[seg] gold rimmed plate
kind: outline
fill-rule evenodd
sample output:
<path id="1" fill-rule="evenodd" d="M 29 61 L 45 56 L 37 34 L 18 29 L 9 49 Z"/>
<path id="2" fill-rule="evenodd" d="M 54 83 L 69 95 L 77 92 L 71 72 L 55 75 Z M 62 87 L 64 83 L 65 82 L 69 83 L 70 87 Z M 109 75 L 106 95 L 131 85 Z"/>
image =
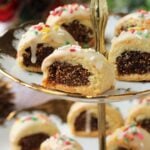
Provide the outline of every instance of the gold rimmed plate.
<path id="1" fill-rule="evenodd" d="M 150 94 L 150 83 L 148 82 L 131 82 L 124 82 L 116 81 L 116 83 L 114 89 L 112 89 L 103 94 L 96 97 L 92 97 L 88 96 L 87 97 L 77 94 L 72 94 L 59 91 L 49 90 L 51 89 L 45 89 L 45 88 L 41 86 L 42 76 L 42 74 L 29 72 L 23 70 L 18 66 L 16 62 L 17 50 L 17 45 L 21 36 L 31 25 L 36 23 L 30 22 L 27 23 L 16 28 L 12 29 L 8 31 L 1 37 L 0 38 L 0 72 L 1 72 L 8 77 L 21 84 L 36 90 L 51 94 L 56 95 L 60 98 L 70 99 L 75 101 L 94 102 L 105 102 L 116 101 L 124 99 L 128 99 L 133 97 L 145 95 Z"/>

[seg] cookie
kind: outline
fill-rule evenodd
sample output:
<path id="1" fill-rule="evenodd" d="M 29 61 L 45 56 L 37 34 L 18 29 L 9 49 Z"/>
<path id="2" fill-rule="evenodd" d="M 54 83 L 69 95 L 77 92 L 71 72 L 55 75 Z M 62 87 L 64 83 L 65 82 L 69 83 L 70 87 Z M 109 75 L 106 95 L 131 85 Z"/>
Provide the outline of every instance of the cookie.
<path id="1" fill-rule="evenodd" d="M 81 46 L 85 48 L 92 47 L 94 47 L 94 35 L 90 18 L 90 9 L 87 7 L 83 5 L 75 4 L 70 4 L 62 6 L 61 6 L 52 11 L 50 11 L 50 13 L 47 19 L 46 23 L 50 25 L 50 26 L 57 25 L 55 24 L 59 25 L 65 29 L 73 36 L 76 41 L 78 41 Z"/>
<path id="2" fill-rule="evenodd" d="M 131 110 L 126 120 L 126 124 L 130 124 L 134 123 L 141 127 L 142 128 L 146 130 L 150 133 L 150 97 L 146 97 L 148 98 L 143 99 L 138 103 L 140 104 L 135 105 Z"/>
<path id="3" fill-rule="evenodd" d="M 67 135 L 61 135 L 57 134 L 53 136 L 52 136 L 41 144 L 41 146 L 40 150 L 83 150 L 83 149 L 79 143 L 73 139 L 66 136 Z"/>
<path id="4" fill-rule="evenodd" d="M 17 120 L 14 124 L 11 129 L 10 136 L 11 150 L 28 150 L 39 149 L 42 142 L 51 136 L 59 132 L 59 131 L 55 124 L 47 118 L 48 117 L 42 114 L 35 114 L 37 115 L 24 116 Z"/>
<path id="5" fill-rule="evenodd" d="M 63 91 L 71 93 L 76 93 L 88 96 L 95 96 L 104 92 L 108 90 L 113 87 L 114 83 L 114 73 L 112 67 L 103 55 L 100 54 L 93 49 L 84 49 L 79 46 L 75 45 L 68 45 L 59 48 L 52 54 L 45 59 L 42 65 L 43 77 L 42 85 L 47 88 L 60 90 Z"/>
<path id="6" fill-rule="evenodd" d="M 109 53 L 109 62 L 113 64 L 115 70 L 116 78 L 120 80 L 129 81 L 150 81 L 150 48 L 149 50 L 150 44 L 150 31 L 146 29 L 143 29 L 139 27 L 137 28 L 132 28 L 127 31 L 128 32 L 123 32 L 117 37 L 112 40 L 112 44 L 111 49 Z"/>
<path id="7" fill-rule="evenodd" d="M 109 150 L 149 150 L 150 146 L 150 141 L 149 143 L 150 135 L 147 131 L 146 131 L 141 128 L 134 125 L 129 125 L 131 126 L 126 126 L 115 131 L 112 135 L 108 136 L 106 149 Z"/>
<path id="8" fill-rule="evenodd" d="M 73 134 L 77 136 L 94 137 L 98 136 L 98 109 L 96 104 L 80 103 L 76 102 L 78 103 L 73 104 L 68 114 L 67 118 L 67 122 L 71 132 Z M 119 111 L 115 108 L 110 105 L 106 105 L 106 133 L 107 135 L 111 133 L 117 128 L 121 127 L 123 124 L 123 120 L 121 115 Z"/>
<path id="9" fill-rule="evenodd" d="M 20 67 L 28 71 L 37 72 L 41 72 L 41 65 L 44 59 L 49 55 L 57 48 L 64 45 L 71 44 L 76 44 L 76 42 L 72 36 L 65 30 L 58 26 L 51 27 L 42 23 L 39 23 L 39 24 L 31 26 L 23 36 L 19 42 L 17 54 L 17 61 Z"/>
<path id="10" fill-rule="evenodd" d="M 143 27 L 147 29 L 150 29 L 150 11 L 140 10 L 139 11 L 129 14 L 124 17 L 121 18 L 118 22 L 115 29 L 115 35 L 118 36 L 119 36 L 121 32 L 126 31 L 128 31 L 129 28 L 136 27 Z"/>

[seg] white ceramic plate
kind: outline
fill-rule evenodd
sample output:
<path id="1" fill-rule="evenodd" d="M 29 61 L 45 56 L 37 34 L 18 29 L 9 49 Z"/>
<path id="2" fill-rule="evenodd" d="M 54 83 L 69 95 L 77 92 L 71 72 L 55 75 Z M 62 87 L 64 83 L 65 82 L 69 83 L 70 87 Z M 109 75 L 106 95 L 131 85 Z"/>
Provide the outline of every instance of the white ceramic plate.
<path id="1" fill-rule="evenodd" d="M 93 101 L 87 100 L 86 97 L 81 96 L 83 95 L 76 94 L 64 93 L 64 92 L 49 90 L 41 86 L 42 76 L 42 74 L 34 73 L 25 71 L 20 68 L 16 62 L 16 58 L 17 52 L 16 48 L 19 40 L 20 39 L 22 34 L 27 30 L 32 23 L 27 23 L 23 25 L 14 29 L 10 30 L 3 35 L 0 39 L 0 71 L 9 77 L 18 82 L 21 84 L 25 85 L 28 87 L 38 90 L 46 92 L 46 93 L 63 96 L 67 99 L 69 95 L 69 98 L 74 96 L 75 100 L 82 101 L 80 100 L 91 102 L 104 102 L 104 99 L 119 100 L 126 95 L 126 96 L 130 97 L 131 96 L 138 96 L 138 95 L 150 93 L 150 86 L 149 82 L 143 82 L 138 83 L 134 82 L 135 83 L 127 82 L 123 82 L 117 81 L 114 89 L 91 99 Z M 109 24 L 114 21 L 110 17 L 110 21 L 108 22 L 108 26 L 110 26 Z M 112 25 L 110 30 L 113 31 L 113 27 Z M 117 95 L 121 95 L 121 96 L 115 96 Z"/>

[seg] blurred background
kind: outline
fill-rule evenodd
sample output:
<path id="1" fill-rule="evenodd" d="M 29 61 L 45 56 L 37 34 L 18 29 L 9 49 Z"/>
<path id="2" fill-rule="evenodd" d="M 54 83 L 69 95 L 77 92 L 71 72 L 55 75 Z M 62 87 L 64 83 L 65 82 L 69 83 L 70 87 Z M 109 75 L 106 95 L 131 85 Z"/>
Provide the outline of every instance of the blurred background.
<path id="1" fill-rule="evenodd" d="M 68 3 L 82 3 L 89 4 L 90 2 L 90 0 L 26 0 L 22 1 L 18 0 L 0 0 L 0 20 L 1 22 L 5 22 L 9 20 L 14 19 L 15 16 L 19 22 L 23 22 L 29 20 L 46 18 L 46 17 L 48 14 L 49 10 L 50 10 L 60 5 L 62 5 Z M 150 0 L 107 0 L 108 2 L 110 12 L 117 13 L 119 12 L 126 13 L 130 12 L 136 9 L 146 9 L 146 10 L 150 9 Z"/>

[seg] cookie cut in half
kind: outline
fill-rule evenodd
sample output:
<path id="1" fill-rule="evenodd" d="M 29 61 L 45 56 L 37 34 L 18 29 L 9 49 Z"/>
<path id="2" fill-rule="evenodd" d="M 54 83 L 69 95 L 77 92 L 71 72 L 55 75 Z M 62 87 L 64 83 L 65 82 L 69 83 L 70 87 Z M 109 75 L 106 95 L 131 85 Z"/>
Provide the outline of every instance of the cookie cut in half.
<path id="1" fill-rule="evenodd" d="M 68 114 L 67 118 L 67 122 L 70 129 L 72 133 L 73 134 L 77 136 L 94 137 L 98 136 L 98 109 L 96 104 L 80 103 L 76 102 L 78 103 L 73 104 Z M 120 113 L 117 109 L 110 105 L 106 105 L 106 133 L 107 135 L 110 134 L 116 129 L 122 126 L 124 122 L 122 117 Z"/>
<path id="2" fill-rule="evenodd" d="M 39 24 L 31 26 L 25 34 L 24 33 L 19 43 L 18 48 L 17 59 L 19 66 L 28 71 L 37 72 L 41 72 L 41 65 L 44 59 L 54 51 L 54 49 L 55 49 L 61 46 L 69 44 L 76 44 L 76 42 L 70 34 L 65 30 L 58 26 L 51 27 L 42 23 L 39 23 Z"/>
<path id="3" fill-rule="evenodd" d="M 138 29 L 136 28 L 132 28 L 126 32 L 122 32 L 118 37 L 113 39 L 111 49 L 109 53 L 109 62 L 113 64 L 115 70 L 116 76 L 116 78 L 120 80 L 131 81 L 150 81 L 150 31 L 146 29 L 143 30 L 143 29 L 139 27 Z"/>
<path id="4" fill-rule="evenodd" d="M 52 12 L 51 10 L 46 22 L 46 23 L 50 25 L 50 26 L 57 25 L 55 24 L 59 25 L 65 29 L 73 36 L 76 41 L 78 41 L 81 46 L 85 48 L 92 47 L 94 47 L 95 42 L 94 41 L 94 35 L 90 18 L 90 9 L 87 7 L 83 5 L 75 4 L 68 4 L 70 5 L 66 5 L 58 7 L 54 10 Z"/>
<path id="5" fill-rule="evenodd" d="M 52 54 L 45 59 L 42 65 L 43 77 L 42 85 L 47 88 L 54 89 L 71 93 L 76 93 L 87 96 L 95 96 L 100 94 L 108 90 L 113 87 L 114 83 L 114 73 L 112 67 L 103 55 L 100 54 L 93 49 L 83 49 L 79 46 L 75 45 L 69 45 L 58 48 L 53 54 Z"/>
<path id="6" fill-rule="evenodd" d="M 56 134 L 60 132 L 59 131 L 55 124 L 51 121 L 48 118 L 48 117 L 42 114 L 37 114 L 35 115 L 23 116 L 15 122 L 11 129 L 10 136 L 11 150 L 27 150 L 40 149 L 40 144 L 51 136 Z"/>

